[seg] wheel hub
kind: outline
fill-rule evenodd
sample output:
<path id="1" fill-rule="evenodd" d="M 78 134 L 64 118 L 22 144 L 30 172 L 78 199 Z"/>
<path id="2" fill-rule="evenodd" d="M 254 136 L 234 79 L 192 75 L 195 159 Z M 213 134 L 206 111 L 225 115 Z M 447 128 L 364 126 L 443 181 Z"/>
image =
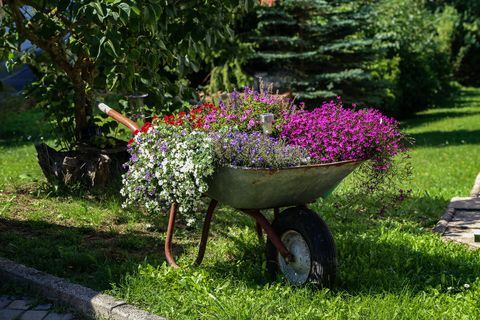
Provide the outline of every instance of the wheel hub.
<path id="1" fill-rule="evenodd" d="M 297 285 L 304 284 L 309 278 L 311 267 L 311 261 L 310 250 L 302 235 L 296 231 L 292 230 L 289 230 L 282 234 L 281 240 L 293 257 L 292 261 L 287 263 L 284 258 L 278 252 L 278 264 L 282 272 L 290 283 Z"/>

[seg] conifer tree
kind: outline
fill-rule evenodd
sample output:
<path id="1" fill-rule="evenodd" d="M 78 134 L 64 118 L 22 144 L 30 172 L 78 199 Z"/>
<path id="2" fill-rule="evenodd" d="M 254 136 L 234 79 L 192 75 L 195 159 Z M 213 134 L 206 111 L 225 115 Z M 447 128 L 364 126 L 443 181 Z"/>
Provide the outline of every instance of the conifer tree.
<path id="1" fill-rule="evenodd" d="M 340 95 L 347 101 L 372 104 L 381 103 L 382 86 L 374 80 L 368 71 L 368 65 L 375 59 L 378 48 L 374 50 L 374 40 L 366 37 L 363 31 L 367 27 L 370 13 L 368 4 L 358 1 L 332 0 L 277 0 L 273 6 L 262 6 L 257 9 L 255 35 L 250 39 L 258 44 L 256 51 L 249 61 L 247 71 L 275 83 L 281 91 L 290 91 L 301 101 L 317 102 Z"/>

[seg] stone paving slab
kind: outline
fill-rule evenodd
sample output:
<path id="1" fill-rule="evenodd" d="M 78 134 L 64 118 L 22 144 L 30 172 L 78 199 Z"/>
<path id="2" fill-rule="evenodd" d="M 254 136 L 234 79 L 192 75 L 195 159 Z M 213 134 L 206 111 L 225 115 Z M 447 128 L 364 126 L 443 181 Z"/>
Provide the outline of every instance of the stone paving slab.
<path id="1" fill-rule="evenodd" d="M 480 210 L 480 198 L 476 197 L 456 197 L 452 198 L 448 207 L 453 208 L 457 210 Z"/>
<path id="2" fill-rule="evenodd" d="M 36 304 L 33 299 L 26 297 L 15 297 L 4 295 L 0 295 L 0 320 L 44 320 L 51 316 L 51 319 L 60 320 L 75 320 L 74 314 L 68 313 L 59 314 L 52 311 L 53 305 L 51 304 Z"/>
<path id="3" fill-rule="evenodd" d="M 480 232 L 480 211 L 476 211 L 456 210 L 455 214 L 452 219 L 448 224 L 447 228 L 443 235 L 444 239 L 466 244 L 473 248 L 480 248 L 480 242 L 474 242 L 474 232 Z"/>
<path id="4" fill-rule="evenodd" d="M 450 202 L 444 214 L 433 230 L 441 234 L 445 240 L 452 241 L 465 244 L 472 248 L 476 249 L 480 248 L 480 242 L 475 242 L 474 234 L 480 231 L 480 197 L 476 196 L 480 193 L 480 175 L 479 175 L 472 190 L 471 194 L 475 196 L 467 197 L 454 197 Z"/>
<path id="5" fill-rule="evenodd" d="M 20 320 L 40 320 L 44 318 L 50 312 L 48 311 L 29 310 L 27 311 L 21 315 Z"/>
<path id="6" fill-rule="evenodd" d="M 16 320 L 23 312 L 22 310 L 0 310 L 0 320 Z"/>
<path id="7" fill-rule="evenodd" d="M 76 284 L 71 283 L 66 280 L 14 262 L 8 259 L 0 257 L 0 281 L 3 278 L 12 282 L 17 282 L 30 287 L 33 290 L 41 294 L 47 299 L 68 305 L 80 314 L 91 317 L 98 317 L 102 319 L 127 320 L 164 320 L 166 319 L 139 309 L 113 297 Z M 64 316 L 58 317 L 50 312 L 45 318 L 37 320 L 72 320 L 73 317 Z M 17 311 L 24 312 L 24 310 L 18 310 Z"/>

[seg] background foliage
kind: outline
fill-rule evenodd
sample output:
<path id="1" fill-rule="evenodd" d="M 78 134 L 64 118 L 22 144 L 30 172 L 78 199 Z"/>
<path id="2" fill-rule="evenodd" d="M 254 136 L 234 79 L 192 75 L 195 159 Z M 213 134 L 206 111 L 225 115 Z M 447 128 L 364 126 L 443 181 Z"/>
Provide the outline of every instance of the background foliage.
<path id="1" fill-rule="evenodd" d="M 177 1 L 172 0 L 163 2 L 143 0 L 125 1 L 30 1 L 28 7 L 15 0 L 8 0 L 0 9 L 0 57 L 34 64 L 42 77 L 33 90 L 39 105 L 47 109 L 47 117 L 53 120 L 62 137 L 71 144 L 75 141 L 72 135 L 74 123 L 77 141 L 94 135 L 91 129 L 92 115 L 92 105 L 99 99 L 109 97 L 114 100 L 134 92 L 147 92 L 150 96 L 149 105 L 155 106 L 156 112 L 180 107 L 183 102 L 195 97 L 186 77 L 189 73 L 198 71 L 201 64 L 215 57 L 213 47 L 224 38 L 233 36 L 229 21 L 234 21 L 234 15 L 252 6 L 252 0 L 210 1 L 205 0 Z M 38 58 L 34 50 L 20 50 L 20 45 L 28 39 L 43 50 Z M 125 103 L 115 106 L 127 113 Z"/>
<path id="2" fill-rule="evenodd" d="M 79 138 L 118 133 L 117 123 L 93 113 L 92 108 L 96 101 L 103 100 L 131 116 L 146 111 L 129 109 L 125 96 L 134 92 L 148 92 L 146 114 L 171 112 L 219 92 L 250 84 L 257 75 L 275 83 L 281 92 L 291 92 L 297 99 L 317 103 L 341 94 L 345 101 L 379 108 L 396 117 L 408 117 L 418 110 L 439 104 L 456 89 L 455 81 L 465 84 L 478 84 L 480 21 L 480 3 L 467 0 L 345 0 L 324 1 L 283 0 L 271 1 L 273 6 L 258 6 L 254 0 L 207 1 L 201 0 L 155 2 L 147 0 L 84 1 L 31 1 L 28 8 L 15 0 L 8 0 L 0 9 L 0 58 L 7 59 L 9 66 L 25 61 L 34 65 L 40 78 L 30 92 L 52 123 L 59 139 L 67 147 L 74 145 Z M 21 50 L 20 45 L 28 38 L 44 51 Z M 27 32 L 16 26 L 13 11 L 14 7 L 22 9 L 21 25 Z M 59 58 L 50 49 L 56 48 Z"/>

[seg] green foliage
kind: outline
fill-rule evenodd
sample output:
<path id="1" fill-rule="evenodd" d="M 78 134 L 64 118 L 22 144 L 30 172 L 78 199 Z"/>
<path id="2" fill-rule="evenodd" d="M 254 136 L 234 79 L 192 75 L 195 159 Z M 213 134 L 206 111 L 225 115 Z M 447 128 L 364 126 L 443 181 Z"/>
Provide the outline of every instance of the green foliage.
<path id="1" fill-rule="evenodd" d="M 373 37 L 366 36 L 365 31 L 371 17 L 371 6 L 364 1 L 347 2 L 343 1 L 295 1 L 285 0 L 276 2 L 274 7 L 260 7 L 257 11 L 255 35 L 250 39 L 257 43 L 256 51 L 249 61 L 248 70 L 252 73 L 278 85 L 282 91 L 291 91 L 299 100 L 317 102 L 339 95 L 351 102 L 379 104 L 378 89 L 381 85 L 373 79 L 367 70 L 368 63 L 378 56 L 373 47 Z"/>
<path id="2" fill-rule="evenodd" d="M 435 0 L 429 5 L 434 8 L 440 8 L 452 6 L 458 11 L 459 19 L 455 27 L 454 39 L 452 49 L 454 57 L 454 69 L 456 78 L 461 82 L 465 84 L 476 85 L 480 84 L 480 78 L 478 75 L 480 72 L 480 2 L 468 0 Z"/>
<path id="3" fill-rule="evenodd" d="M 372 31 L 378 41 L 377 46 L 386 49 L 385 57 L 371 65 L 374 76 L 379 77 L 388 83 L 385 93 L 386 97 L 391 97 L 390 103 L 383 107 L 395 115 L 404 117 L 438 103 L 447 96 L 451 90 L 452 71 L 451 47 L 458 16 L 456 10 L 451 7 L 447 7 L 440 11 L 433 13 L 426 7 L 423 1 L 409 0 L 399 0 L 389 1 L 385 0 L 379 2 L 376 6 L 375 24 Z"/>
<path id="4" fill-rule="evenodd" d="M 44 77 L 35 85 L 38 101 L 49 108 L 47 115 L 56 122 L 61 134 L 70 144 L 75 140 L 67 127 L 76 129 L 76 140 L 87 138 L 93 134 L 91 126 L 93 121 L 92 105 L 108 96 L 114 99 L 136 92 L 147 92 L 150 96 L 149 104 L 156 105 L 156 112 L 179 108 L 183 101 L 194 98 L 193 91 L 184 77 L 190 73 L 198 71 L 201 62 L 212 58 L 214 53 L 211 48 L 222 42 L 224 38 L 233 36 L 230 24 L 233 13 L 250 7 L 254 0 L 222 1 L 168 1 L 128 0 L 102 1 L 88 0 L 75 2 L 65 1 L 30 1 L 28 7 L 14 0 L 9 0 L 0 9 L 0 21 L 5 28 L 0 29 L 0 57 L 34 64 Z M 18 52 L 19 45 L 27 39 L 45 51 L 38 60 L 33 50 Z"/>

